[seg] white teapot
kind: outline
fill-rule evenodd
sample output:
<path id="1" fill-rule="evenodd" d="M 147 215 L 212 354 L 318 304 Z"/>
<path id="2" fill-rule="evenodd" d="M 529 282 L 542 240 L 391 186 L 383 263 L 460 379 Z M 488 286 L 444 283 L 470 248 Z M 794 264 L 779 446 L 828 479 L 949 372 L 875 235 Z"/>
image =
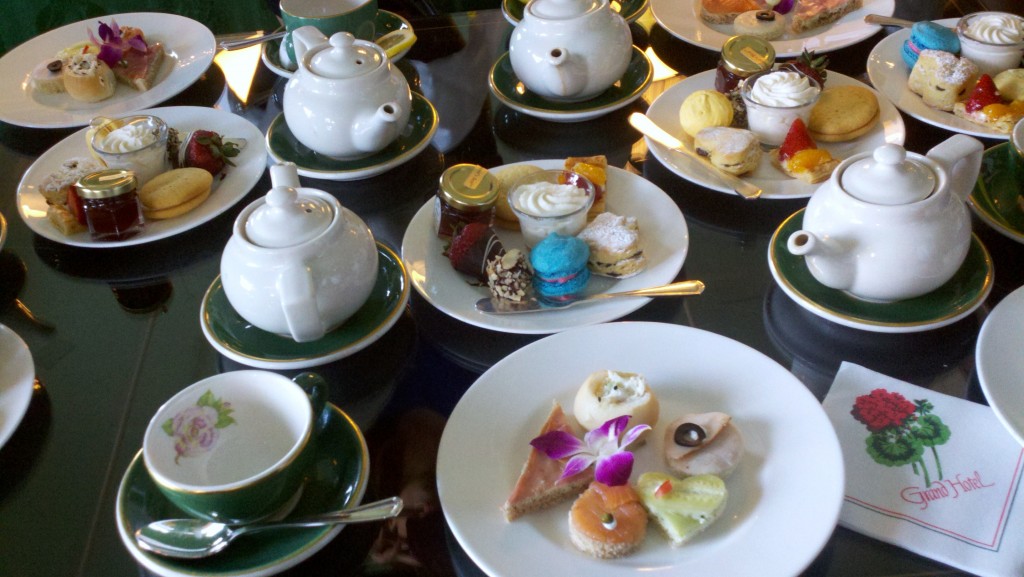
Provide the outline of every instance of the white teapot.
<path id="1" fill-rule="evenodd" d="M 873 151 L 856 155 L 843 161 L 828 180 L 811 197 L 803 217 L 803 228 L 789 236 L 787 247 L 792 254 L 805 256 L 811 274 L 821 283 L 863 299 L 879 301 L 896 301 L 923 295 L 943 285 L 957 272 L 966 257 L 971 242 L 971 221 L 965 202 L 979 174 L 983 146 L 977 139 L 958 134 L 930 150 L 926 156 L 908 152 L 898 145 L 886 144 Z"/>
<path id="2" fill-rule="evenodd" d="M 295 164 L 285 162 L 271 167 L 272 188 L 267 195 L 244 208 L 234 223 L 233 234 L 221 257 L 221 278 L 226 296 L 239 315 L 260 329 L 290 337 L 297 342 L 313 341 L 339 326 L 365 303 L 375 285 L 378 268 L 378 254 L 375 241 L 368 227 L 356 214 L 345 208 L 331 195 L 319 190 L 300 187 Z"/>
<path id="3" fill-rule="evenodd" d="M 392 64 L 381 47 L 371 42 L 356 40 L 352 34 L 345 32 L 334 33 L 329 39 L 313 26 L 304 26 L 292 31 L 298 68 L 284 88 L 283 111 L 288 128 L 301 143 L 318 153 L 338 159 L 354 159 L 378 152 L 395 140 L 406 126 L 410 115 L 412 96 L 407 80 Z"/>
<path id="4" fill-rule="evenodd" d="M 526 5 L 522 20 L 518 23 L 510 40 L 509 55 L 514 72 L 529 90 L 544 98 L 561 101 L 580 101 L 595 97 L 610 87 L 622 77 L 631 59 L 632 39 L 628 25 L 622 17 L 611 9 L 609 0 L 533 0 Z"/>

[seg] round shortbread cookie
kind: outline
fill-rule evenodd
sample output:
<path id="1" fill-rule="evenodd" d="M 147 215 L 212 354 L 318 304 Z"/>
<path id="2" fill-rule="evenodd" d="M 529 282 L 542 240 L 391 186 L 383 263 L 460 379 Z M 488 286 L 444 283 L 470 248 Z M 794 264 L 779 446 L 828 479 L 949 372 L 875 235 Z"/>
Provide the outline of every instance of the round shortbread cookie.
<path id="1" fill-rule="evenodd" d="M 808 128 L 813 138 L 828 142 L 834 142 L 850 140 L 868 132 L 878 120 L 880 110 L 877 98 L 871 90 L 865 87 L 850 85 L 827 88 L 821 92 L 818 102 L 811 111 Z"/>
<path id="2" fill-rule="evenodd" d="M 1003 71 L 996 75 L 993 79 L 995 85 L 1000 94 L 1004 99 L 1012 101 L 1020 100 L 1024 100 L 1024 69 L 1018 68 Z"/>

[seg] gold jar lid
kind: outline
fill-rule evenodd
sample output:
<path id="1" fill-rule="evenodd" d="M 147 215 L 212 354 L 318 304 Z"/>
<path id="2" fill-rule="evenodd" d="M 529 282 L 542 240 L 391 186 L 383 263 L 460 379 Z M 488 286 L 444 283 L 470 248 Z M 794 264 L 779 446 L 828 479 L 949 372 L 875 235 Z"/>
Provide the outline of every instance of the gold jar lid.
<path id="1" fill-rule="evenodd" d="M 80 179 L 75 185 L 78 195 L 83 198 L 93 199 L 112 198 L 133 191 L 137 186 L 137 179 L 132 171 L 121 169 L 107 169 L 88 174 Z"/>
<path id="2" fill-rule="evenodd" d="M 439 194 L 441 198 L 455 209 L 477 211 L 484 210 L 492 206 L 497 197 L 498 189 L 497 179 L 484 167 L 472 164 L 458 164 L 448 168 L 441 176 Z"/>
<path id="3" fill-rule="evenodd" d="M 770 42 L 759 37 L 747 35 L 738 35 L 729 38 L 724 44 L 721 52 L 722 62 L 729 71 L 742 77 L 746 77 L 759 72 L 771 69 L 775 61 L 775 50 Z"/>

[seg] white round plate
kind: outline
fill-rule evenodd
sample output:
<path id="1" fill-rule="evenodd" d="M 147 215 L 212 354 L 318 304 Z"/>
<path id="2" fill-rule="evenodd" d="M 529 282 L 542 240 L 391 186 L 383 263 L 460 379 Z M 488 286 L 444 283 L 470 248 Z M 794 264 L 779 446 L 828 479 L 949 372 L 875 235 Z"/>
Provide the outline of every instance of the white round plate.
<path id="1" fill-rule="evenodd" d="M 820 552 L 836 526 L 844 491 L 844 467 L 836 434 L 820 404 L 798 379 L 765 355 L 726 337 L 698 329 L 670 324 L 621 322 L 574 329 L 531 343 L 494 365 L 467 390 L 451 414 L 440 443 L 437 470 L 439 497 L 450 528 L 472 559 L 491 577 L 519 575 L 583 575 L 594 577 L 709 575 L 746 575 L 790 577 L 800 574 Z M 660 401 L 660 418 L 646 444 L 636 448 L 632 482 L 644 471 L 664 471 L 664 438 L 667 425 L 686 412 L 724 411 L 730 414 L 747 442 L 745 456 L 726 483 L 729 494 L 725 511 L 715 524 L 681 548 L 673 548 L 657 528 L 649 524 L 646 539 L 632 556 L 603 561 L 578 551 L 570 542 L 567 521 L 569 501 L 508 523 L 499 509 L 511 490 L 531 448 L 528 442 L 537 435 L 555 399 L 571 414 L 576 391 L 590 373 L 603 368 L 643 373 Z"/>
<path id="2" fill-rule="evenodd" d="M 76 132 L 53 146 L 30 166 L 19 183 L 17 203 L 22 220 L 37 234 L 58 243 L 91 248 L 111 248 L 148 243 L 189 230 L 212 219 L 227 210 L 249 193 L 266 168 L 266 153 L 262 145 L 263 135 L 257 127 L 245 119 L 229 112 L 205 107 L 167 107 L 147 110 L 139 112 L 160 117 L 170 126 L 175 128 L 183 135 L 192 129 L 206 129 L 215 131 L 229 138 L 244 138 L 248 142 L 239 155 L 232 160 L 237 166 L 228 166 L 223 175 L 215 177 L 213 190 L 207 200 L 194 210 L 173 219 L 147 221 L 143 231 L 138 235 L 122 241 L 94 241 L 87 231 L 66 237 L 48 222 L 46 201 L 38 188 L 39 184 L 65 160 L 74 157 L 88 157 L 90 153 L 85 138 L 88 127 Z"/>
<path id="3" fill-rule="evenodd" d="M 880 30 L 880 26 L 864 23 L 864 17 L 869 14 L 891 16 L 895 8 L 895 0 L 863 0 L 863 6 L 829 25 L 811 30 L 795 36 L 788 34 L 772 42 L 778 58 L 799 56 L 805 48 L 821 53 L 837 50 L 857 43 L 871 36 Z M 715 25 L 706 23 L 700 16 L 701 0 L 651 0 L 651 9 L 655 18 L 662 27 L 678 38 L 689 43 L 709 50 L 720 51 L 725 41 L 734 34 L 731 24 Z"/>
<path id="4" fill-rule="evenodd" d="M 935 109 L 925 104 L 921 97 L 910 90 L 908 86 L 910 71 L 901 55 L 902 46 L 910 35 L 910 29 L 901 29 L 886 37 L 875 46 L 869 55 L 866 66 L 867 72 L 873 86 L 899 109 L 909 115 L 928 124 L 956 132 L 988 138 L 1008 140 L 1010 135 L 1002 133 L 959 117 L 952 113 Z M 959 19 L 944 19 L 935 21 L 938 24 L 949 27 L 955 27 Z"/>
<path id="5" fill-rule="evenodd" d="M 668 132 L 679 137 L 693 151 L 693 140 L 682 129 L 679 117 L 679 111 L 686 97 L 698 90 L 714 88 L 715 70 L 710 70 L 689 77 L 679 82 L 657 97 L 646 114 Z M 851 141 L 831 143 L 818 143 L 819 147 L 828 150 L 834 158 L 844 159 L 858 153 L 870 151 L 886 143 L 904 144 L 905 126 L 899 113 L 893 105 L 884 98 L 878 97 L 881 118 L 873 130 Z M 821 184 L 810 184 L 787 176 L 771 164 L 768 154 L 764 154 L 758 168 L 743 177 L 763 189 L 762 199 L 793 199 L 810 197 Z M 690 161 L 687 157 L 645 137 L 648 146 L 652 154 L 670 170 L 683 178 L 707 188 L 730 194 L 737 194 L 733 190 L 690 170 Z M 826 86 L 865 85 L 857 80 L 833 71 L 828 71 Z"/>
<path id="6" fill-rule="evenodd" d="M 979 382 L 989 404 L 999 419 L 1018 442 L 1024 446 L 1024 388 L 1020 379 L 1024 372 L 1024 354 L 1021 350 L 1021 345 L 1024 341 L 1024 286 L 1011 293 L 998 303 L 983 323 L 976 346 L 976 363 Z"/>
<path id="7" fill-rule="evenodd" d="M 28 408 L 31 400 L 35 375 L 34 363 L 28 346 L 14 331 L 0 323 L 0 447 L 4 446 L 17 428 Z"/>
<path id="8" fill-rule="evenodd" d="M 618 299 L 603 303 L 580 305 L 569 309 L 510 315 L 494 315 L 482 313 L 475 308 L 476 301 L 490 296 L 487 287 L 472 286 L 469 278 L 454 270 L 443 251 L 446 242 L 436 236 L 433 216 L 434 202 L 432 198 L 418 211 L 407 228 L 402 245 L 402 257 L 414 287 L 431 304 L 448 315 L 472 325 L 501 332 L 528 334 L 542 334 L 558 332 L 573 327 L 610 321 L 631 313 L 645 304 L 649 299 Z M 648 262 L 647 269 L 635 276 L 617 280 L 592 274 L 586 293 L 619 292 L 671 283 L 681 269 L 688 250 L 689 236 L 685 220 L 677 205 L 659 188 L 643 178 L 618 168 L 608 167 L 606 211 L 637 218 Z M 519 232 L 495 227 L 505 249 L 526 247 Z M 562 168 L 564 160 L 543 160 L 524 163 L 550 169 Z"/>
<path id="9" fill-rule="evenodd" d="M 156 105 L 178 94 L 195 82 L 211 66 L 216 50 L 214 35 L 206 26 L 189 18 L 167 13 L 126 13 L 80 21 L 49 31 L 18 46 L 0 58 L 0 120 L 25 127 L 48 128 L 85 126 L 96 116 L 121 116 Z M 95 33 L 99 20 L 108 23 L 115 19 L 120 26 L 133 26 L 141 29 L 149 42 L 160 42 L 164 45 L 165 57 L 153 87 L 149 91 L 141 92 L 119 83 L 113 96 L 100 102 L 88 103 L 75 100 L 66 94 L 34 94 L 29 84 L 30 72 L 39 63 L 52 58 L 61 50 L 78 42 L 88 40 L 88 29 Z"/>

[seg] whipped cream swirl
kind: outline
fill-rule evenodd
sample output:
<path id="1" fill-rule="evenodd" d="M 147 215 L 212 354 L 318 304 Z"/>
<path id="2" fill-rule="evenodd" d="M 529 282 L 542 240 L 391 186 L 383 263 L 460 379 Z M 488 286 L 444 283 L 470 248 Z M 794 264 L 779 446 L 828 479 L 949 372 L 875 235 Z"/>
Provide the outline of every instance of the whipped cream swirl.
<path id="1" fill-rule="evenodd" d="M 586 206 L 588 201 L 588 196 L 584 190 L 573 185 L 539 182 L 522 185 L 517 189 L 518 193 L 515 198 L 516 208 L 530 215 L 543 217 L 548 216 L 561 216 L 573 213 Z"/>
<path id="2" fill-rule="evenodd" d="M 1024 21 L 1016 16 L 1008 14 L 986 14 L 974 18 L 970 20 L 966 29 L 966 34 L 972 38 L 989 44 L 1006 45 L 1014 45 L 1024 41 Z"/>
<path id="3" fill-rule="evenodd" d="M 132 123 L 120 127 L 110 132 L 104 139 L 102 145 L 104 151 L 114 153 L 125 153 L 140 150 L 157 141 L 157 131 L 140 123 Z"/>
<path id="4" fill-rule="evenodd" d="M 801 106 L 813 101 L 819 93 L 819 88 L 811 85 L 807 77 L 796 72 L 788 71 L 776 71 L 760 77 L 756 82 L 750 92 L 750 98 L 754 101 L 765 106 L 780 107 L 792 107 Z"/>

